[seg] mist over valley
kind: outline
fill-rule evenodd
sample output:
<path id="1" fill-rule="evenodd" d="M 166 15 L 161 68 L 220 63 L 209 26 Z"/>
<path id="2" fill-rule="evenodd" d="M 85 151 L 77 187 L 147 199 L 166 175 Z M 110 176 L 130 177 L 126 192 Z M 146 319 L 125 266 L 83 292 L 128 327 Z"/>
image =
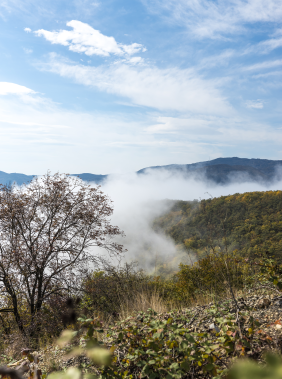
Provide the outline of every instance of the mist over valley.
<path id="1" fill-rule="evenodd" d="M 193 249 L 185 247 L 185 236 L 181 240 L 177 239 L 164 227 L 154 227 L 155 221 L 171 211 L 178 201 L 194 201 L 194 207 L 200 207 L 201 200 L 249 192 L 273 191 L 282 190 L 282 161 L 276 161 L 264 159 L 220 158 L 209 161 L 185 165 L 171 165 L 146 168 L 133 173 L 114 175 L 76 174 L 80 179 L 93 185 L 100 185 L 102 190 L 113 202 L 114 211 L 112 221 L 124 231 L 126 236 L 117 240 L 123 244 L 127 251 L 121 262 L 138 262 L 139 266 L 151 272 L 155 272 L 157 266 L 166 264 L 170 265 L 170 271 L 177 270 L 180 262 L 189 264 L 196 259 Z M 13 182 L 19 185 L 29 182 L 34 177 L 21 174 L 8 174 L 1 172 L 0 178 L 3 184 Z"/>

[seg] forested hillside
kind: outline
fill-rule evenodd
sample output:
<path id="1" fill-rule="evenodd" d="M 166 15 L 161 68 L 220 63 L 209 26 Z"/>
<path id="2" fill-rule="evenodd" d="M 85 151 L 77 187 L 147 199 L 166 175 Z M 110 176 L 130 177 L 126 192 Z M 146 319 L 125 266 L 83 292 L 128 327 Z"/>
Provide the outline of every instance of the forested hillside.
<path id="1" fill-rule="evenodd" d="M 170 212 L 155 220 L 154 224 L 154 228 L 164 230 L 166 234 L 172 237 L 177 244 L 183 244 L 188 249 L 196 250 L 199 254 L 203 253 L 208 246 L 220 246 L 225 244 L 225 235 L 228 249 L 237 249 L 245 255 L 257 253 L 268 252 L 282 260 L 282 191 L 268 191 L 266 192 L 253 192 L 222 197 L 199 201 L 179 201 L 175 202 Z"/>

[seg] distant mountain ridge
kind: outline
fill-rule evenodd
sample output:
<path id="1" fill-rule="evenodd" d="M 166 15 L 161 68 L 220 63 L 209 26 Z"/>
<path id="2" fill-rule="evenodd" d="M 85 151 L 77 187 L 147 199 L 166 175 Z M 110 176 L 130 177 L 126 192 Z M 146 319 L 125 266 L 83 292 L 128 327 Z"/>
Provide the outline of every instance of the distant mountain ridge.
<path id="1" fill-rule="evenodd" d="M 245 181 L 249 180 L 261 182 L 270 182 L 276 179 L 282 179 L 282 160 L 254 159 L 233 157 L 231 158 L 219 158 L 212 160 L 190 164 L 174 164 L 162 166 L 155 166 L 144 168 L 136 172 L 139 175 L 143 175 L 149 172 L 154 173 L 154 172 L 166 170 L 172 173 L 179 173 L 188 178 L 192 176 L 198 180 L 207 180 L 219 184 L 226 184 L 232 180 L 232 178 L 236 178 L 236 181 Z M 0 183 L 4 184 L 15 183 L 19 185 L 30 182 L 36 175 L 27 175 L 19 173 L 6 173 L 0 170 Z M 93 182 L 100 185 L 109 175 L 100 175 L 88 173 L 83 173 L 81 174 L 72 174 L 73 176 L 77 176 L 87 182 Z"/>
<path id="2" fill-rule="evenodd" d="M 155 166 L 142 169 L 137 172 L 139 174 L 144 174 L 149 171 L 151 172 L 161 170 L 165 170 L 174 173 L 178 172 L 188 178 L 192 176 L 196 179 L 201 180 L 207 180 L 219 184 L 227 184 L 232 181 L 235 177 L 237 181 L 242 182 L 252 180 L 250 181 L 263 182 L 271 182 L 276 179 L 282 179 L 282 160 L 253 159 L 233 157 L 231 158 L 218 158 L 213 160 L 183 165 L 174 164 L 163 166 Z"/>
<path id="3" fill-rule="evenodd" d="M 181 164 L 176 164 L 161 166 L 155 166 L 141 169 L 136 173 L 142 173 L 149 169 L 152 170 L 157 169 L 176 170 L 189 171 L 194 170 L 205 167 L 217 165 L 240 166 L 245 166 L 254 168 L 266 174 L 270 172 L 273 174 L 276 166 L 282 166 L 282 160 L 278 160 L 258 159 L 260 158 L 253 159 L 233 157 L 234 158 L 217 158 L 213 160 L 205 161 L 191 164 L 179 165 Z"/>

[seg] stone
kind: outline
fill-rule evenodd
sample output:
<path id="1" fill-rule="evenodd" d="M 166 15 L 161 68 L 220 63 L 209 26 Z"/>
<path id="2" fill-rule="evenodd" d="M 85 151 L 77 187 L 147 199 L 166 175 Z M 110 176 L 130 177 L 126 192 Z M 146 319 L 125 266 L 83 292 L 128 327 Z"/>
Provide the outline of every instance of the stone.
<path id="1" fill-rule="evenodd" d="M 258 302 L 256 306 L 261 309 L 269 307 L 269 306 L 271 303 L 271 301 L 269 299 L 265 298 L 261 298 Z"/>
<path id="2" fill-rule="evenodd" d="M 221 332 L 220 331 L 220 330 L 217 325 L 216 325 L 213 323 L 209 325 L 209 330 L 213 330 L 217 333 Z"/>

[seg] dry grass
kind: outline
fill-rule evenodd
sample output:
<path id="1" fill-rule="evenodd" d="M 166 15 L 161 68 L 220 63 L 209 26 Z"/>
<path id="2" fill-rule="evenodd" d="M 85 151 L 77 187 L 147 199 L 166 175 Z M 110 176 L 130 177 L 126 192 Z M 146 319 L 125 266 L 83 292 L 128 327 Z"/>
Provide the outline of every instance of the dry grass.
<path id="1" fill-rule="evenodd" d="M 173 308 L 176 308 L 171 304 L 167 303 L 163 300 L 158 292 L 150 293 L 143 291 L 135 294 L 134 297 L 126 299 L 121 305 L 120 315 L 120 319 L 124 319 L 129 316 L 136 312 L 146 311 L 150 308 L 154 310 L 154 311 L 158 313 L 162 313 L 167 312 Z"/>

